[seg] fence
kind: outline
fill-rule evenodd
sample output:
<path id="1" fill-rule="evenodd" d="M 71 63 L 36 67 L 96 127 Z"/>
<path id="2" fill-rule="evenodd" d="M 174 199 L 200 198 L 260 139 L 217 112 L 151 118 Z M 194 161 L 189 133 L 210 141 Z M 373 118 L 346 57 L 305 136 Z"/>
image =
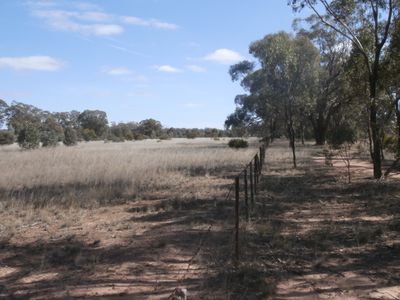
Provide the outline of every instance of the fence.
<path id="1" fill-rule="evenodd" d="M 250 221 L 250 208 L 253 208 L 255 203 L 255 197 L 257 193 L 261 172 L 265 162 L 266 148 L 268 144 L 263 144 L 249 163 L 244 168 L 241 172 L 234 177 L 234 181 L 227 195 L 226 200 L 230 199 L 230 196 L 233 189 L 235 190 L 235 212 L 234 249 L 235 247 L 234 255 L 235 263 L 237 264 L 240 258 L 239 254 L 240 248 L 239 240 L 240 220 L 240 182 L 243 178 L 244 206 L 245 208 L 246 222 Z M 191 258 L 188 261 L 188 266 L 182 273 L 178 281 L 179 284 L 185 279 L 191 268 L 192 264 L 204 245 L 204 243 L 212 229 L 214 222 L 212 222 L 204 234 L 202 234 L 198 247 Z M 175 289 L 174 291 L 168 299 L 175 299 L 173 297 L 176 291 L 182 289 Z M 186 289 L 185 294 L 186 296 Z"/>
<path id="2" fill-rule="evenodd" d="M 250 212 L 254 206 L 255 202 L 255 197 L 257 194 L 258 188 L 261 172 L 265 162 L 266 146 L 265 144 L 259 148 L 259 151 L 253 158 L 238 175 L 236 175 L 234 179 L 235 199 L 235 236 L 234 255 L 236 263 L 240 262 L 239 261 L 240 255 L 240 243 L 239 239 L 240 223 L 241 218 L 240 217 L 240 192 L 242 187 L 244 194 L 244 202 L 245 218 L 246 222 L 250 222 Z M 243 180 L 243 185 L 240 184 L 241 180 Z"/>

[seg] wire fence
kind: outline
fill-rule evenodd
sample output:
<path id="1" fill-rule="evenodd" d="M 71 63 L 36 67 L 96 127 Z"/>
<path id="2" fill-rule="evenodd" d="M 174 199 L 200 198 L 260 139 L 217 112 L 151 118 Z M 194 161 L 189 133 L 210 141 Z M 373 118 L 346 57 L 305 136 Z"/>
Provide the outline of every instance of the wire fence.
<path id="1" fill-rule="evenodd" d="M 244 209 L 245 221 L 250 222 L 250 213 L 253 209 L 255 204 L 255 197 L 258 192 L 261 173 L 265 163 L 266 147 L 265 144 L 260 147 L 258 152 L 239 174 L 235 176 L 233 185 L 235 192 L 235 210 L 234 217 L 235 221 L 234 234 L 234 259 L 236 264 L 238 264 L 240 257 L 240 236 L 241 210 Z"/>
<path id="2" fill-rule="evenodd" d="M 233 258 L 236 265 L 240 262 L 240 237 L 241 213 L 244 207 L 245 222 L 250 222 L 250 213 L 253 209 L 255 204 L 255 198 L 258 192 L 261 173 L 265 163 L 266 152 L 267 144 L 264 144 L 260 146 L 257 152 L 248 164 L 243 168 L 241 172 L 234 176 L 234 179 L 225 198 L 225 201 L 230 201 L 233 190 L 235 195 L 234 210 L 234 234 L 232 240 L 234 248 Z M 206 231 L 202 235 L 197 248 L 192 257 L 187 262 L 188 265 L 177 281 L 181 285 L 186 278 L 195 259 L 199 254 L 216 221 L 210 223 Z M 186 296 L 186 289 L 182 289 L 184 293 Z M 182 290 L 178 288 L 174 292 Z M 171 300 L 176 298 L 167 298 Z M 175 295 L 173 293 L 170 297 Z"/>

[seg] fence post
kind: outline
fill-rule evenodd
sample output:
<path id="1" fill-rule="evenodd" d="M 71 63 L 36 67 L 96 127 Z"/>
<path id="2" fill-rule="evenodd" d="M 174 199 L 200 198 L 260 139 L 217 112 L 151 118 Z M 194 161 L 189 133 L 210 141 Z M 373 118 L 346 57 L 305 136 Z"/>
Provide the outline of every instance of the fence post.
<path id="1" fill-rule="evenodd" d="M 253 165 L 253 161 L 251 161 L 250 164 L 250 171 L 249 169 L 250 177 L 250 193 L 251 205 L 253 209 L 254 207 L 254 178 Z"/>
<path id="2" fill-rule="evenodd" d="M 263 148 L 261 147 L 259 148 L 260 154 L 260 173 L 263 167 Z"/>
<path id="3" fill-rule="evenodd" d="M 249 220 L 249 212 L 248 195 L 248 181 L 247 170 L 247 166 L 245 170 L 244 168 L 244 184 L 245 200 L 246 218 L 247 223 Z"/>
<path id="4" fill-rule="evenodd" d="M 239 177 L 235 177 L 235 228 L 236 232 L 235 233 L 235 256 L 236 264 L 238 264 L 239 260 Z"/>
<path id="5" fill-rule="evenodd" d="M 258 175 L 258 159 L 257 154 L 254 158 L 254 193 L 256 196 L 257 192 Z"/>

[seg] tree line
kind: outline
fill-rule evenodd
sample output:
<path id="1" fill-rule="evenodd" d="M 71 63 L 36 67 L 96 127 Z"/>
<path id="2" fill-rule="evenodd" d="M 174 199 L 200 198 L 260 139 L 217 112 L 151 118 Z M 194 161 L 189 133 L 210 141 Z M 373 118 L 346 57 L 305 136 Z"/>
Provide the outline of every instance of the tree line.
<path id="1" fill-rule="evenodd" d="M 225 121 L 226 128 L 234 129 L 243 133 L 256 132 L 272 140 L 277 137 L 286 136 L 293 154 L 293 163 L 296 168 L 296 141 L 313 138 L 316 144 L 351 142 L 363 139 L 368 141 L 371 159 L 374 167 L 374 178 L 382 177 L 382 161 L 384 149 L 392 150 L 400 158 L 400 24 L 399 11 L 400 1 L 394 0 L 291 0 L 288 2 L 295 12 L 308 8 L 314 13 L 305 19 L 293 21 L 294 33 L 278 32 L 251 43 L 249 51 L 253 57 L 252 61 L 242 61 L 230 67 L 229 73 L 233 81 L 239 81 L 246 92 L 234 98 L 237 108 Z"/>
<path id="2" fill-rule="evenodd" d="M 200 129 L 194 128 L 190 129 L 186 128 L 170 128 L 162 126 L 161 122 L 153 119 L 147 119 L 139 122 L 117 123 L 113 122 L 109 124 L 106 112 L 99 110 L 86 110 L 82 112 L 77 111 L 63 112 L 50 112 L 42 110 L 32 105 L 19 102 L 12 102 L 9 106 L 5 101 L 0 99 L 0 128 L 6 127 L 7 129 L 0 130 L 0 145 L 11 144 L 17 141 L 21 148 L 28 149 L 33 149 L 41 146 L 46 147 L 53 147 L 62 142 L 67 146 L 71 146 L 75 145 L 80 141 L 89 141 L 102 140 L 116 142 L 147 139 L 189 138 L 204 137 L 216 138 L 231 135 L 230 131 L 211 128 Z"/>

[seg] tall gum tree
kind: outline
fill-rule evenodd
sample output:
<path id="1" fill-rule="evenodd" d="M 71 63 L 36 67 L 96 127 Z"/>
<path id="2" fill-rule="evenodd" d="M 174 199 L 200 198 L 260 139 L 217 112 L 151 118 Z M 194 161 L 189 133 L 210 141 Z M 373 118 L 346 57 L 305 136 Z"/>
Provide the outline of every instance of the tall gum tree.
<path id="1" fill-rule="evenodd" d="M 302 120 L 302 113 L 311 102 L 309 86 L 315 83 L 318 76 L 319 58 L 318 50 L 306 36 L 300 35 L 294 37 L 284 32 L 268 35 L 262 39 L 254 42 L 250 46 L 250 53 L 257 59 L 257 64 L 246 62 L 242 62 L 231 67 L 230 72 L 233 81 L 241 79 L 241 84 L 249 94 L 241 96 L 235 100 L 239 108 L 255 119 L 266 125 L 271 121 L 271 116 L 276 119 L 281 118 L 282 126 L 289 140 L 289 145 L 292 150 L 293 158 L 293 167 L 297 167 L 296 154 L 296 129 Z M 255 64 L 260 68 L 255 70 Z"/>

